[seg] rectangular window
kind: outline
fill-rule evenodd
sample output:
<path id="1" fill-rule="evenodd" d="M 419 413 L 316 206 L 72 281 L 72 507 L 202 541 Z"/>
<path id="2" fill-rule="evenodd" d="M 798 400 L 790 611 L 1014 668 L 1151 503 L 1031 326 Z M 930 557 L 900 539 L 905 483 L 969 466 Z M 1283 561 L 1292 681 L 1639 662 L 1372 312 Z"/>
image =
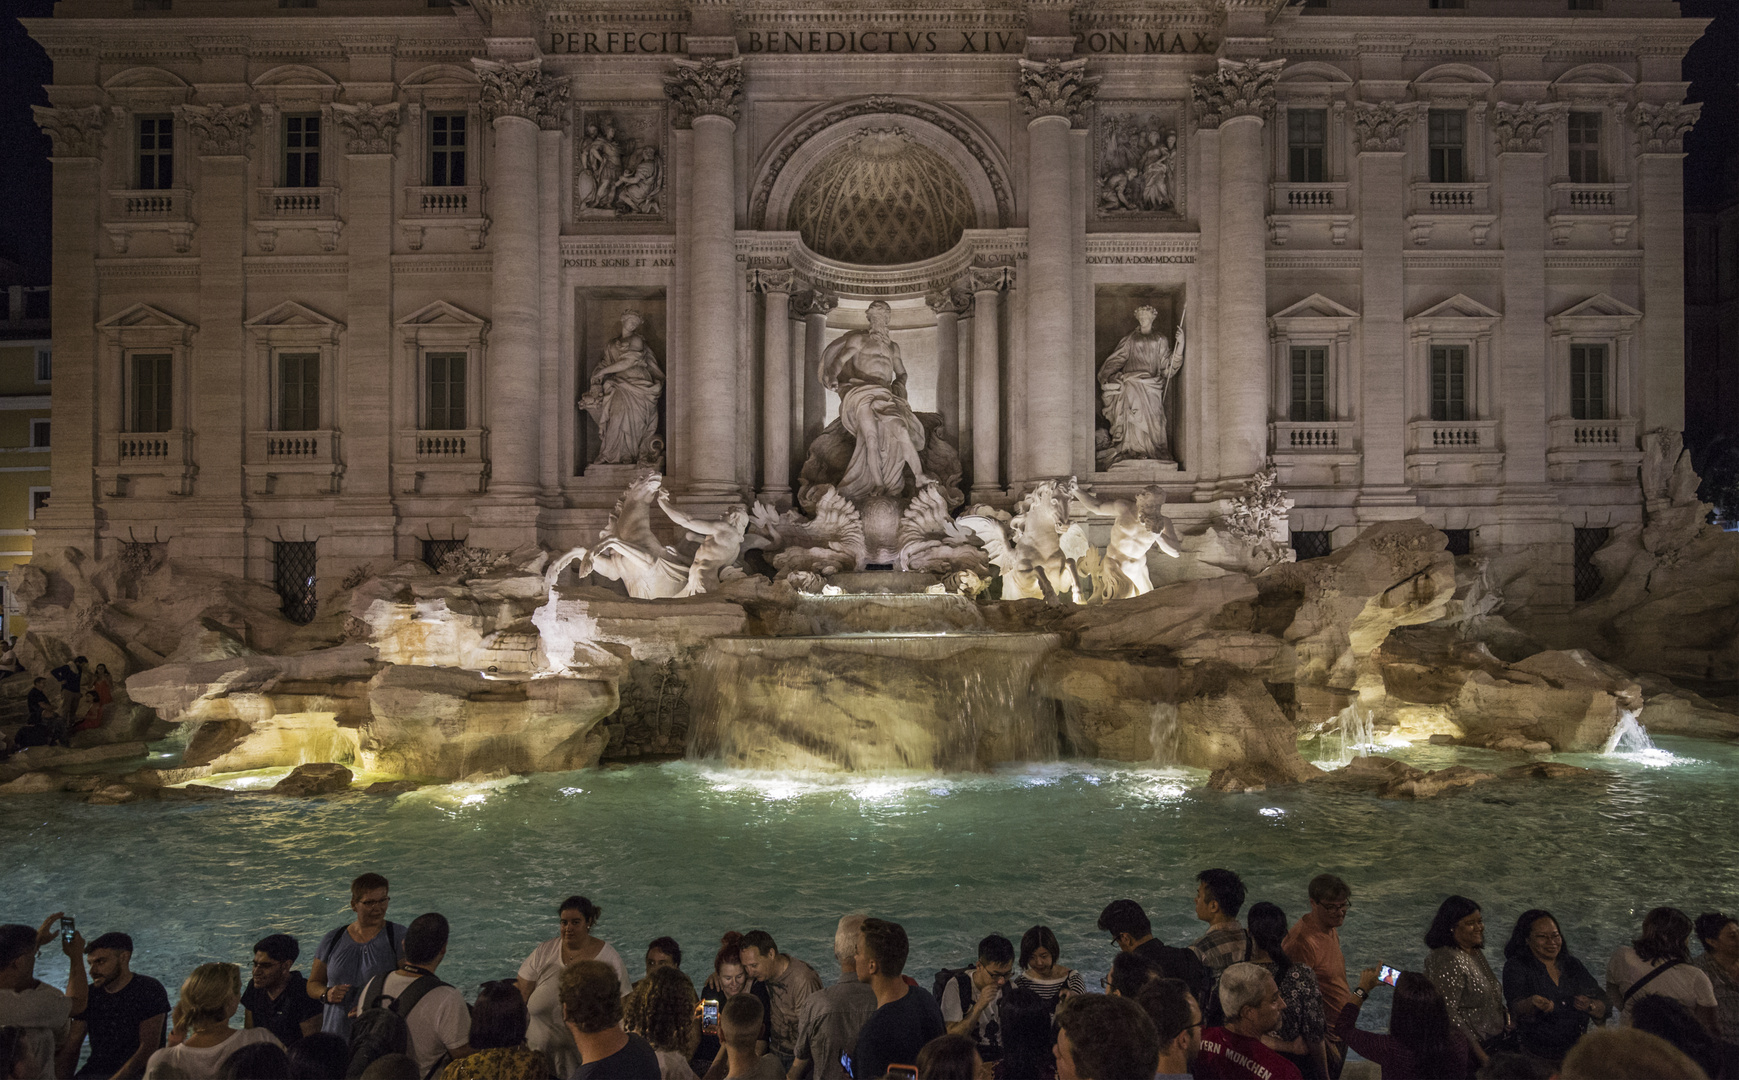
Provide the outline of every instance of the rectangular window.
<path id="1" fill-rule="evenodd" d="M 278 0 L 278 6 L 281 9 L 300 8 L 316 8 L 316 0 Z"/>
<path id="2" fill-rule="evenodd" d="M 47 419 L 31 419 L 30 424 L 30 447 L 37 449 L 45 449 L 51 447 L 51 421 Z"/>
<path id="3" fill-rule="evenodd" d="M 1568 117 L 1569 163 L 1569 174 L 1572 182 L 1590 184 L 1601 183 L 1600 146 L 1601 113 L 1593 112 L 1571 112 Z"/>
<path id="4" fill-rule="evenodd" d="M 1568 11 L 1602 11 L 1604 0 L 1569 0 Z"/>
<path id="5" fill-rule="evenodd" d="M 1467 350 L 1465 346 L 1433 346 L 1431 350 L 1431 419 L 1435 421 L 1465 421 L 1469 419 L 1467 404 Z"/>
<path id="6" fill-rule="evenodd" d="M 133 0 L 133 11 L 168 11 L 172 9 L 172 0 Z"/>
<path id="7" fill-rule="evenodd" d="M 1430 181 L 1436 183 L 1465 183 L 1465 140 L 1466 110 L 1444 110 L 1432 109 L 1428 115 L 1429 164 Z"/>
<path id="8" fill-rule="evenodd" d="M 161 190 L 173 187 L 173 118 L 169 116 L 142 116 L 137 119 L 137 188 L 141 190 Z"/>
<path id="9" fill-rule="evenodd" d="M 466 369 L 467 357 L 465 353 L 431 353 L 426 355 L 427 381 L 427 420 L 424 428 L 430 430 L 462 430 L 466 428 Z"/>
<path id="10" fill-rule="evenodd" d="M 320 165 L 321 117 L 317 115 L 288 115 L 284 118 L 283 135 L 283 187 L 320 187 Z"/>
<path id="11" fill-rule="evenodd" d="M 1289 419 L 1295 422 L 1319 422 L 1328 420 L 1326 402 L 1326 347 L 1295 347 L 1290 350 L 1290 396 Z"/>
<path id="12" fill-rule="evenodd" d="M 166 432 L 172 429 L 173 412 L 172 375 L 172 354 L 133 354 L 131 358 L 132 380 L 130 432 Z"/>
<path id="13" fill-rule="evenodd" d="M 277 430 L 288 431 L 316 430 L 320 427 L 319 384 L 319 353 L 295 354 L 278 354 L 278 371 Z"/>
<path id="14" fill-rule="evenodd" d="M 1290 533 L 1290 542 L 1298 561 L 1324 557 L 1332 553 L 1332 531 L 1299 531 L 1295 530 Z"/>
<path id="15" fill-rule="evenodd" d="M 1462 556 L 1471 554 L 1471 529 L 1445 529 L 1444 532 L 1448 541 L 1446 549 L 1452 556 Z"/>
<path id="16" fill-rule="evenodd" d="M 52 352 L 50 348 L 40 348 L 36 351 L 35 370 L 35 378 L 37 382 L 50 382 L 52 378 Z"/>
<path id="17" fill-rule="evenodd" d="M 50 496 L 50 488 L 31 488 L 29 492 L 29 516 L 31 520 L 35 520 L 40 512 L 45 509 L 49 502 Z"/>
<path id="18" fill-rule="evenodd" d="M 1289 181 L 1294 182 L 1321 182 L 1325 180 L 1326 123 L 1326 109 L 1288 109 Z"/>
<path id="19" fill-rule="evenodd" d="M 421 541 L 422 553 L 422 561 L 432 569 L 439 572 L 450 554 L 464 549 L 465 541 L 456 539 L 425 539 Z"/>
<path id="20" fill-rule="evenodd" d="M 430 186 L 466 186 L 466 171 L 467 115 L 462 113 L 436 113 L 430 115 L 430 144 L 431 154 L 429 174 Z"/>
<path id="21" fill-rule="evenodd" d="M 317 611 L 316 578 L 317 558 L 315 541 L 300 542 L 274 542 L 275 585 L 281 600 L 283 614 L 293 623 L 306 624 L 312 620 Z"/>
<path id="22" fill-rule="evenodd" d="M 1605 391 L 1605 377 L 1607 350 L 1605 345 L 1571 345 L 1571 417 L 1580 420 L 1607 419 L 1607 405 Z"/>
<path id="23" fill-rule="evenodd" d="M 1465 9 L 1466 5 L 1466 0 L 1428 0 L 1428 9 L 1435 10 Z"/>

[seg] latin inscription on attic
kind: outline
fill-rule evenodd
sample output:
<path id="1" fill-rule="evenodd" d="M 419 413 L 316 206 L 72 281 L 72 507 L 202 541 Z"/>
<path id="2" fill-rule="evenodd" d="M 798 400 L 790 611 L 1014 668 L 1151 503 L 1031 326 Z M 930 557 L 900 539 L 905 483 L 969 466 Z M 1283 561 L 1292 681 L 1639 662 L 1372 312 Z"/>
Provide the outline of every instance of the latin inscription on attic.
<path id="1" fill-rule="evenodd" d="M 1018 54 L 1025 50 L 1025 36 L 1021 30 L 862 29 L 844 30 L 798 28 L 738 31 L 738 48 L 744 54 L 852 53 L 857 54 L 967 54 L 971 53 Z M 1094 30 L 1074 33 L 1077 54 L 1102 55 L 1213 54 L 1219 44 L 1203 31 Z M 683 54 L 686 50 L 686 32 L 621 30 L 571 31 L 551 29 L 547 37 L 551 54 Z"/>

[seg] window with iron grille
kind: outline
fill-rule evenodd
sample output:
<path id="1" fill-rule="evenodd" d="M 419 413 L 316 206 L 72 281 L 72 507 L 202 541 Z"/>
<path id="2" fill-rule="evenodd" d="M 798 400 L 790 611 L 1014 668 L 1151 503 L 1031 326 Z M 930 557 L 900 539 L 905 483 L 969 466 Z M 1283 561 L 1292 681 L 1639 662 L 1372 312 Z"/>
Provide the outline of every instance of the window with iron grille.
<path id="1" fill-rule="evenodd" d="M 318 430 L 320 424 L 319 387 L 319 353 L 280 353 L 278 357 L 278 369 L 277 430 L 288 431 Z"/>
<path id="2" fill-rule="evenodd" d="M 282 602 L 282 613 L 292 622 L 305 625 L 315 617 L 317 607 L 316 586 L 316 541 L 301 542 L 274 542 L 275 585 Z"/>
<path id="3" fill-rule="evenodd" d="M 129 432 L 167 432 L 173 428 L 173 401 L 172 382 L 173 358 L 171 354 L 131 354 L 131 410 Z"/>
<path id="4" fill-rule="evenodd" d="M 1453 556 L 1463 556 L 1471 553 L 1471 529 L 1444 529 L 1448 541 L 1446 550 Z"/>
<path id="5" fill-rule="evenodd" d="M 1326 122 L 1326 109 L 1292 109 L 1287 110 L 1288 122 L 1289 182 L 1321 182 L 1325 180 Z"/>
<path id="6" fill-rule="evenodd" d="M 432 569 L 439 571 L 448 555 L 465 547 L 465 541 L 458 539 L 425 539 L 421 541 L 422 551 L 422 561 Z"/>
<path id="7" fill-rule="evenodd" d="M 284 116 L 283 137 L 284 187 L 320 187 L 321 117 L 317 114 L 292 114 Z"/>
<path id="8" fill-rule="evenodd" d="M 463 430 L 466 426 L 466 369 L 467 355 L 463 353 L 431 353 L 426 355 L 427 400 L 427 415 L 424 427 L 428 430 Z"/>
<path id="9" fill-rule="evenodd" d="M 428 182 L 430 186 L 466 186 L 467 116 L 463 113 L 435 113 L 430 115 L 430 165 Z"/>
<path id="10" fill-rule="evenodd" d="M 1568 115 L 1569 173 L 1572 183 L 1601 183 L 1600 144 L 1601 113 L 1593 112 L 1572 112 Z"/>
<path id="11" fill-rule="evenodd" d="M 1605 387 L 1607 348 L 1603 345 L 1571 345 L 1571 415 L 1573 419 L 1584 420 L 1606 419 L 1608 414 Z"/>
<path id="12" fill-rule="evenodd" d="M 1574 599 L 1579 602 L 1593 598 L 1601 589 L 1604 579 L 1599 569 L 1594 563 L 1592 557 L 1609 539 L 1611 530 L 1607 528 L 1578 528 L 1574 530 L 1573 561 Z"/>
<path id="13" fill-rule="evenodd" d="M 1324 557 L 1332 553 L 1332 531 L 1292 531 L 1290 535 L 1291 545 L 1298 561 Z"/>
<path id="14" fill-rule="evenodd" d="M 1432 346 L 1431 351 L 1431 419 L 1435 421 L 1464 421 L 1469 419 L 1467 404 L 1467 350 L 1465 346 Z"/>
<path id="15" fill-rule="evenodd" d="M 1326 347 L 1293 347 L 1290 351 L 1290 395 L 1289 420 L 1296 422 L 1319 422 L 1328 420 L 1326 402 Z"/>
<path id="16" fill-rule="evenodd" d="M 1433 109 L 1428 115 L 1429 179 L 1435 183 L 1465 183 L 1465 147 L 1466 111 Z"/>
<path id="17" fill-rule="evenodd" d="M 137 188 L 144 190 L 170 189 L 173 185 L 173 118 L 169 116 L 142 116 L 137 118 L 136 156 L 137 160 Z"/>

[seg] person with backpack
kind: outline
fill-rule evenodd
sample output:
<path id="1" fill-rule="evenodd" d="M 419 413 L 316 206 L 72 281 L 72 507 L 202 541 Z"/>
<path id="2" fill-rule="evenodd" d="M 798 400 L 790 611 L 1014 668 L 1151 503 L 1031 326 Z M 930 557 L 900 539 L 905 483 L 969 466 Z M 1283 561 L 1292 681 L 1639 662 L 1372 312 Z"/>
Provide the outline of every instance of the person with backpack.
<path id="1" fill-rule="evenodd" d="M 319 942 L 307 981 L 307 995 L 325 1005 L 321 1031 L 349 1038 L 356 990 L 376 976 L 393 970 L 399 964 L 406 928 L 385 919 L 390 898 L 388 880 L 379 874 L 365 873 L 352 881 L 350 906 L 357 916 L 354 922 L 328 932 Z"/>
<path id="2" fill-rule="evenodd" d="M 460 991 L 436 977 L 436 970 L 445 958 L 450 931 L 448 920 L 438 913 L 427 913 L 414 920 L 404 936 L 404 960 L 394 971 L 369 979 L 360 996 L 359 1012 L 352 1026 L 350 1076 L 356 1076 L 376 1058 L 390 1052 L 404 1052 L 416 1060 L 420 1076 L 431 1077 L 448 1062 L 461 1059 L 474 1052 L 469 1044 L 471 1021 L 469 1010 Z"/>
<path id="3" fill-rule="evenodd" d="M 1644 996 L 1655 995 L 1670 997 L 1686 1006 L 1712 1033 L 1718 1030 L 1715 993 L 1708 975 L 1689 963 L 1689 939 L 1694 925 L 1688 915 L 1675 907 L 1656 907 L 1645 914 L 1639 938 L 1614 952 L 1608 963 L 1605 975 L 1609 999 L 1623 1010 L 1624 1022 L 1629 1025 L 1631 1007 Z"/>
<path id="4" fill-rule="evenodd" d="M 1013 970 L 1016 951 L 1008 938 L 993 933 L 978 943 L 976 964 L 964 969 L 942 969 L 935 977 L 932 994 L 936 998 L 949 1034 L 970 1036 L 982 1061 L 995 1062 L 1001 1055 L 1001 1032 L 996 1003 Z"/>

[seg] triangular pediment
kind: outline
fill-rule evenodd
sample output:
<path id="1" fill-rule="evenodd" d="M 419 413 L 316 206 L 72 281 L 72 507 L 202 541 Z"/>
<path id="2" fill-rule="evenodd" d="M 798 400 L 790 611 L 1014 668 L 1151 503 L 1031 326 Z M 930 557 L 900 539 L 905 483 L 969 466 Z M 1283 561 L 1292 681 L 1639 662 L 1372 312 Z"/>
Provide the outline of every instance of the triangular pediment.
<path id="1" fill-rule="evenodd" d="M 244 326 L 250 329 L 291 329 L 295 328 L 324 329 L 342 329 L 342 324 L 294 301 L 286 301 L 245 322 Z"/>
<path id="2" fill-rule="evenodd" d="M 473 328 L 487 325 L 487 321 L 444 301 L 436 301 L 399 321 L 397 325 L 406 328 L 436 328 L 440 327 Z"/>
<path id="3" fill-rule="evenodd" d="M 1319 293 L 1314 293 L 1270 317 L 1277 319 L 1302 318 L 1359 318 L 1359 313 Z"/>
<path id="4" fill-rule="evenodd" d="M 1556 318 L 1592 317 L 1641 318 L 1642 312 L 1605 293 L 1600 293 L 1582 301 L 1557 315 Z"/>
<path id="5" fill-rule="evenodd" d="M 193 325 L 183 321 L 152 305 L 141 302 L 133 305 L 97 323 L 96 330 L 146 330 L 157 329 L 183 331 L 193 329 Z"/>
<path id="6" fill-rule="evenodd" d="M 1441 318 L 1474 318 L 1485 319 L 1502 318 L 1500 313 L 1461 293 L 1457 294 L 1413 316 L 1418 319 Z"/>

